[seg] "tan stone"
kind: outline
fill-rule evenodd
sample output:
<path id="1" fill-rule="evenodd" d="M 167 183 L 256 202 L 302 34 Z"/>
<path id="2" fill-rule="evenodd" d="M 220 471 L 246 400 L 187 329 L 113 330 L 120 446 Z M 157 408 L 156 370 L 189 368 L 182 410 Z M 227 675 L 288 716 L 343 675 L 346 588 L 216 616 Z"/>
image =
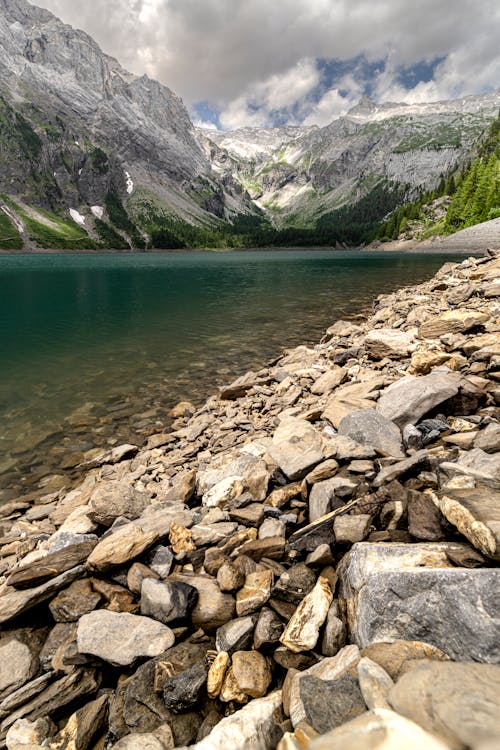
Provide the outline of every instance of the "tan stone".
<path id="1" fill-rule="evenodd" d="M 260 698 L 265 696 L 272 679 L 272 675 L 268 660 L 258 651 L 238 651 L 233 654 L 232 661 L 232 666 L 234 677 L 240 690 L 247 695 L 253 698 Z"/>
<path id="2" fill-rule="evenodd" d="M 479 325 L 483 325 L 490 319 L 490 315 L 476 310 L 460 309 L 454 309 L 445 312 L 439 316 L 426 321 L 419 329 L 418 333 L 420 338 L 436 339 L 446 334 L 453 333 L 463 333 Z"/>
<path id="3" fill-rule="evenodd" d="M 325 578 L 320 577 L 315 587 L 303 600 L 293 615 L 280 639 L 281 643 L 294 653 L 311 650 L 315 647 L 319 636 L 319 631 L 327 616 L 333 597 L 331 586 Z"/>
<path id="4" fill-rule="evenodd" d="M 207 687 L 208 696 L 213 699 L 217 698 L 221 692 L 227 670 L 230 664 L 230 655 L 226 652 L 219 652 L 211 666 L 208 674 Z"/>
<path id="5" fill-rule="evenodd" d="M 246 576 L 244 587 L 238 591 L 236 599 L 236 612 L 239 617 L 247 615 L 256 611 L 261 607 L 270 599 L 273 582 L 273 573 L 269 570 L 253 572 Z"/>
<path id="6" fill-rule="evenodd" d="M 172 523 L 170 527 L 169 538 L 170 544 L 175 555 L 186 554 L 195 550 L 196 546 L 193 541 L 191 531 L 185 527 L 176 523 Z"/>

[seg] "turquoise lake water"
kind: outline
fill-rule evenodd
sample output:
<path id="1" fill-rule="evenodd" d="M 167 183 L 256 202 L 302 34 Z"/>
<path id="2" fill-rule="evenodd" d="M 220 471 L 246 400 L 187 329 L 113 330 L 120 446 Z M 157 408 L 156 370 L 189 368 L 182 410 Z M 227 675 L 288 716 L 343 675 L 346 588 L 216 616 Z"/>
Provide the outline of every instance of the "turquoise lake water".
<path id="1" fill-rule="evenodd" d="M 378 294 L 428 279 L 450 256 L 342 251 L 287 251 L 220 253 L 180 252 L 164 254 L 0 255 L 0 488 L 16 488 L 8 496 L 39 481 L 42 476 L 69 468 L 87 449 L 127 441 L 140 441 L 163 426 L 168 409 L 182 398 L 199 404 L 222 383 L 275 357 L 283 347 L 317 340 L 334 320 L 364 311 Z"/>

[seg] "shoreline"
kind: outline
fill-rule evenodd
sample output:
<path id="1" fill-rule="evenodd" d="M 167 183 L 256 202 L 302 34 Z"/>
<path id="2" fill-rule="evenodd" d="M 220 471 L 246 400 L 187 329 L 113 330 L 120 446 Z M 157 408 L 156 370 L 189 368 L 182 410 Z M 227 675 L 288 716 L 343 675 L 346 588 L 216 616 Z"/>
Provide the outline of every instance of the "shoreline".
<path id="1" fill-rule="evenodd" d="M 417 747 L 445 748 L 465 740 L 460 714 L 470 697 L 469 684 L 484 700 L 473 721 L 491 739 L 500 704 L 491 694 L 500 670 L 493 590 L 499 581 L 500 539 L 495 525 L 500 486 L 499 368 L 500 346 L 500 254 L 445 265 L 430 281 L 378 297 L 368 318 L 335 322 L 316 345 L 291 348 L 257 372 L 244 374 L 196 409 L 187 402 L 175 407 L 171 430 L 150 437 L 145 447 L 119 446 L 88 458 L 82 483 L 68 492 L 63 488 L 32 503 L 21 498 L 0 508 L 0 642 L 17 673 L 0 695 L 0 746 L 9 730 L 12 743 L 20 721 L 38 722 L 35 744 L 58 748 L 92 724 L 86 747 L 140 748 L 146 738 L 161 750 L 191 746 L 204 750 L 246 750 L 251 737 L 263 737 L 258 750 L 296 750 L 306 736 L 311 750 L 336 741 L 335 732 L 366 731 L 373 721 L 397 739 L 405 731 Z M 429 715 L 424 722 L 413 706 L 437 701 L 431 686 L 440 680 L 457 690 L 462 702 L 446 738 Z M 340 698 L 347 690 L 353 702 L 348 711 Z M 326 697 L 324 710 L 315 710 L 319 692 Z M 98 693 L 104 674 L 108 690 Z M 412 695 L 404 673 L 411 671 Z M 57 728 L 45 719 L 56 715 Z M 418 679 L 425 669 L 429 684 Z"/>

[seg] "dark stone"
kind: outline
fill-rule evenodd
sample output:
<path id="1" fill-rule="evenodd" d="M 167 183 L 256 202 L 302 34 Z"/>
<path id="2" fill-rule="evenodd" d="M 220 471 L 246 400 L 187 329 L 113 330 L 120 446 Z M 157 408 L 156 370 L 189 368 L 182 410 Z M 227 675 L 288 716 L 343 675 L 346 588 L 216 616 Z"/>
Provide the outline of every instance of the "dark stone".
<path id="1" fill-rule="evenodd" d="M 165 624 L 176 626 L 185 622 L 198 601 L 198 590 L 186 583 L 173 581 L 161 582 L 150 578 L 143 580 L 141 598 L 141 614 L 149 616 Z"/>
<path id="2" fill-rule="evenodd" d="M 218 629 L 216 635 L 216 647 L 218 651 L 224 651 L 230 653 L 237 651 L 244 651 L 250 649 L 252 643 L 256 617 L 248 616 L 235 619 L 229 622 Z"/>
<path id="3" fill-rule="evenodd" d="M 272 591 L 272 595 L 275 599 L 279 599 L 293 604 L 298 605 L 307 594 L 313 589 L 316 582 L 316 575 L 305 563 L 299 563 L 282 574 L 278 580 Z"/>
<path id="4" fill-rule="evenodd" d="M 277 643 L 284 630 L 284 626 L 279 617 L 271 609 L 264 607 L 261 611 L 254 633 L 254 648 L 258 650 L 270 647 Z"/>
<path id="5" fill-rule="evenodd" d="M 196 706 L 200 700 L 207 680 L 208 672 L 208 663 L 204 660 L 198 662 L 188 669 L 177 675 L 167 678 L 164 684 L 163 691 L 163 696 L 166 707 L 175 714 L 182 713 Z"/>
<path id="6" fill-rule="evenodd" d="M 323 734 L 357 717 L 367 710 L 357 679 L 347 674 L 334 681 L 325 681 L 309 675 L 302 677 L 300 681 L 300 696 L 306 715 L 306 720 L 318 733 Z"/>
<path id="7" fill-rule="evenodd" d="M 306 652 L 297 654 L 290 651 L 285 647 L 279 647 L 274 651 L 273 658 L 277 664 L 286 669 L 295 669 L 302 671 L 316 664 L 321 658 L 312 652 Z"/>
<path id="8" fill-rule="evenodd" d="M 442 515 L 431 499 L 424 494 L 411 490 L 408 493 L 408 530 L 411 535 L 417 539 L 427 541 L 438 541 L 444 538 L 443 530 L 441 525 Z"/>

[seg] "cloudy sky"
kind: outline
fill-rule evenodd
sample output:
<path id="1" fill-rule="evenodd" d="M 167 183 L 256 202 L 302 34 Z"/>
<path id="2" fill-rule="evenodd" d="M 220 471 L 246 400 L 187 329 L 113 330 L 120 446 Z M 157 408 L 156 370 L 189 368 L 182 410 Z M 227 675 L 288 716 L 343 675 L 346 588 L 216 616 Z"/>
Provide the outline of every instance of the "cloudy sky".
<path id="1" fill-rule="evenodd" d="M 496 0 L 286 0 L 82 0 L 33 0 L 69 23 L 90 33 L 107 53 L 116 56 L 127 69 L 156 78 L 181 95 L 198 124 L 214 124 L 225 129 L 278 124 L 326 124 L 352 107 L 364 93 L 379 101 L 430 101 L 486 92 L 500 87 L 500 3 Z"/>

